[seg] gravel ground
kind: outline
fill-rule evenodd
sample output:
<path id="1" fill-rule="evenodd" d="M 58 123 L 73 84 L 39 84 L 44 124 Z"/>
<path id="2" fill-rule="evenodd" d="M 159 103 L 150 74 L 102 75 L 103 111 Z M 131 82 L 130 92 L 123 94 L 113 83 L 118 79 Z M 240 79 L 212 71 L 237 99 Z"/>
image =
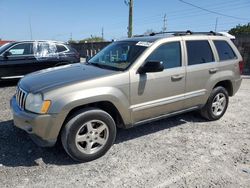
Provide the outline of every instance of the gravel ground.
<path id="1" fill-rule="evenodd" d="M 186 114 L 163 120 L 126 130 L 119 130 L 115 144 L 105 156 L 95 161 L 87 163 L 78 164 L 74 162 L 68 157 L 60 146 L 52 148 L 40 148 L 35 145 L 24 132 L 13 127 L 11 112 L 9 108 L 9 100 L 14 93 L 16 87 L 10 87 L 2 86 L 0 89 L 0 187 L 110 187 L 213 187 L 250 187 L 250 102 L 249 98 L 250 90 L 250 78 L 245 78 L 238 93 L 234 97 L 230 98 L 230 103 L 227 111 L 223 118 L 218 121 L 211 122 L 203 121 L 196 112 Z"/>

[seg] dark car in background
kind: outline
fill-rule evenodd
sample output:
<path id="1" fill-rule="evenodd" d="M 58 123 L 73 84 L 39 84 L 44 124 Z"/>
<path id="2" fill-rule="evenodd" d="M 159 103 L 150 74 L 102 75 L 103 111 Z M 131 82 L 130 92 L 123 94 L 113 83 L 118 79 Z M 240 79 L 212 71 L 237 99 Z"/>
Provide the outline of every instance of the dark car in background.
<path id="1" fill-rule="evenodd" d="M 29 73 L 43 69 L 63 65 L 80 62 L 80 57 L 78 52 L 66 43 L 53 41 L 21 41 L 19 42 L 14 42 L 8 43 L 0 47 L 0 81 L 14 79 L 18 79 Z"/>

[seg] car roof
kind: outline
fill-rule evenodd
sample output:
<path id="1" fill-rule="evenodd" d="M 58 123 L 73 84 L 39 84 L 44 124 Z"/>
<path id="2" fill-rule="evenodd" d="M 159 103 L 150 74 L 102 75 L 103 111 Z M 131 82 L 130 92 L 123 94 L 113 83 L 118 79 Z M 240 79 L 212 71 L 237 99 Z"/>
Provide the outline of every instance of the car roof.
<path id="1" fill-rule="evenodd" d="M 189 38 L 189 37 L 193 38 L 195 37 L 200 38 L 204 37 L 205 38 L 209 36 L 217 37 L 223 39 L 227 38 L 226 36 L 221 33 L 216 33 L 212 31 L 208 32 L 192 32 L 188 30 L 189 31 L 182 32 L 184 31 L 178 32 L 168 32 L 152 33 L 148 35 L 140 35 L 136 36 L 136 34 L 134 37 L 120 40 L 118 41 L 131 41 L 140 42 L 138 41 L 147 42 L 154 42 L 157 40 L 166 38 L 179 37 L 177 36 L 185 37 Z"/>
<path id="2" fill-rule="evenodd" d="M 159 39 L 173 37 L 173 35 L 158 35 L 156 36 L 133 36 L 135 37 L 119 40 L 120 41 L 134 41 L 136 42 L 140 41 L 147 42 L 154 42 Z"/>
<path id="3" fill-rule="evenodd" d="M 20 41 L 10 42 L 14 44 L 25 42 L 25 43 L 28 42 L 49 42 L 53 43 L 64 44 L 64 45 L 68 43 L 66 43 L 61 41 L 46 40 L 22 40 Z"/>

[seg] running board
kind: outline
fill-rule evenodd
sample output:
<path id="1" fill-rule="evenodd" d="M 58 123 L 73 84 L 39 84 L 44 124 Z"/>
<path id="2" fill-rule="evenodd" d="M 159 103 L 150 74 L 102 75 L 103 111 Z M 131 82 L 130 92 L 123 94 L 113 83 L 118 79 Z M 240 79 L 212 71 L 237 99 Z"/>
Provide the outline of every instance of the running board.
<path id="1" fill-rule="evenodd" d="M 194 106 L 196 107 L 193 107 L 186 109 L 174 112 L 167 114 L 166 114 L 159 116 L 144 120 L 140 121 L 135 123 L 134 126 L 135 126 L 148 123 L 159 120 L 170 117 L 180 114 L 192 111 L 199 109 L 201 108 L 198 106 Z"/>

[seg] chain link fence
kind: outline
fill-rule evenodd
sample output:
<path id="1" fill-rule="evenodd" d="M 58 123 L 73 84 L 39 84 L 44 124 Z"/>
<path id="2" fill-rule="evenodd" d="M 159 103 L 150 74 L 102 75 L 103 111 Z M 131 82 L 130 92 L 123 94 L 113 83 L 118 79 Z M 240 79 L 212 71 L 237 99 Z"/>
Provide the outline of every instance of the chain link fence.
<path id="1" fill-rule="evenodd" d="M 243 74 L 248 74 L 249 76 L 250 72 L 250 34 L 244 34 L 246 35 L 242 35 L 236 36 L 235 43 L 235 44 L 239 50 L 242 56 L 245 63 L 244 64 Z"/>

